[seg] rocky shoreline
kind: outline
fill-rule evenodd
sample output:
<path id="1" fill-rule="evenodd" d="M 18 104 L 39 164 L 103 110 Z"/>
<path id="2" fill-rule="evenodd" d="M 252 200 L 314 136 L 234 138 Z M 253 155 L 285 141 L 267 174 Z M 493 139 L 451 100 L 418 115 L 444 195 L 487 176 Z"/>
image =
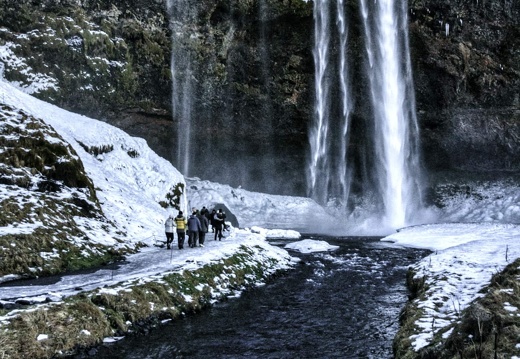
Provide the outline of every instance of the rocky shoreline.
<path id="1" fill-rule="evenodd" d="M 435 333 L 430 343 L 419 349 L 415 349 L 412 343 L 412 338 L 416 337 L 420 332 L 416 324 L 426 310 L 424 303 L 427 298 L 431 278 L 417 275 L 416 269 L 410 268 L 407 275 L 407 286 L 410 291 L 410 298 L 400 316 L 400 328 L 394 339 L 393 347 L 395 359 L 403 359 L 500 358 L 516 358 L 518 354 L 518 339 L 520 324 L 520 317 L 516 315 L 514 308 L 520 307 L 520 288 L 518 279 L 520 275 L 520 259 L 516 259 L 503 270 L 495 274 L 491 280 L 489 285 L 480 290 L 481 295 L 466 308 L 458 312 L 458 320 L 454 323 Z M 443 301 L 449 301 L 451 298 L 439 298 Z"/>

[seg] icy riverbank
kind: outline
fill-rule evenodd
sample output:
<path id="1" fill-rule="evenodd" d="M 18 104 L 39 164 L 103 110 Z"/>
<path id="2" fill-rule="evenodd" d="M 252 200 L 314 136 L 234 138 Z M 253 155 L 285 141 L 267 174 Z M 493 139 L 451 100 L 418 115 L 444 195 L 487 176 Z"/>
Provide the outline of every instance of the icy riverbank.
<path id="1" fill-rule="evenodd" d="M 261 285 L 277 274 L 291 268 L 297 262 L 285 250 L 267 244 L 264 236 L 245 230 L 233 230 L 229 236 L 220 241 L 209 241 L 205 247 L 171 251 L 152 247 L 128 258 L 127 263 L 121 265 L 115 274 L 103 270 L 90 274 L 63 277 L 60 282 L 46 286 L 14 287 L 0 288 L 0 295 L 12 299 L 0 301 L 4 308 L 22 303 L 23 307 L 5 312 L 0 318 L 0 355 L 5 358 L 17 358 L 21 357 L 44 358 L 73 353 L 79 349 L 96 345 L 109 338 L 121 336 L 128 332 L 138 331 L 161 320 L 173 319 L 190 312 L 195 312 L 219 300 L 237 295 L 247 287 Z"/>
<path id="2" fill-rule="evenodd" d="M 520 257 L 520 226 L 512 224 L 474 223 L 454 223 L 417 226 L 404 229 L 383 239 L 401 246 L 431 249 L 433 253 L 414 265 L 410 271 L 409 286 L 414 296 L 404 312 L 401 328 L 396 341 L 396 358 L 414 358 L 429 352 L 438 355 L 444 350 L 463 357 L 473 357 L 478 354 L 509 353 L 520 356 L 519 341 L 505 340 L 506 332 L 520 324 L 520 317 L 516 314 L 520 309 L 520 290 L 517 282 L 518 274 L 512 273 L 508 266 L 514 267 Z M 501 332 L 501 348 L 493 347 L 497 332 Z M 501 277 L 512 277 L 513 283 L 508 280 L 499 281 Z M 493 305 L 486 304 L 489 296 L 493 297 Z M 460 342 L 455 349 L 452 342 Z"/>

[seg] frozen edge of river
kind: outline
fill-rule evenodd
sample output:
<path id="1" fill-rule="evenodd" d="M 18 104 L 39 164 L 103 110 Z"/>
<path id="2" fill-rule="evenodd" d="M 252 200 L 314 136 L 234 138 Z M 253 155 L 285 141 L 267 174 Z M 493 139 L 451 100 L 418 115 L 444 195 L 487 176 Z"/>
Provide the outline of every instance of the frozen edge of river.
<path id="1" fill-rule="evenodd" d="M 431 315 L 431 309 L 424 307 L 430 298 L 428 293 L 433 279 L 440 286 L 451 278 L 417 277 L 414 269 L 410 268 L 407 277 L 407 286 L 412 293 L 400 316 L 400 327 L 394 339 L 394 351 L 395 359 L 434 358 L 473 358 L 477 357 L 488 358 L 496 357 L 518 359 L 520 355 L 519 340 L 520 316 L 519 312 L 520 304 L 520 257 L 501 271 L 497 271 L 492 277 L 489 284 L 475 292 L 476 298 L 463 309 L 459 308 L 460 303 L 452 298 L 438 296 L 437 300 L 451 303 L 456 313 L 455 319 L 444 317 L 440 315 L 429 321 L 425 319 Z M 424 326 L 429 324 L 432 329 L 439 326 L 429 337 L 428 343 L 420 348 L 414 347 L 414 340 L 424 336 Z"/>
<path id="2" fill-rule="evenodd" d="M 520 355 L 519 335 L 520 319 L 520 241 L 520 226 L 516 224 L 476 223 L 444 223 L 409 227 L 382 239 L 399 245 L 430 249 L 434 251 L 409 269 L 407 284 L 411 293 L 409 301 L 401 313 L 400 328 L 394 340 L 394 353 L 396 358 L 445 358 L 506 357 L 518 359 Z"/>
<path id="3" fill-rule="evenodd" d="M 196 312 L 220 300 L 239 295 L 247 287 L 263 285 L 266 281 L 291 268 L 296 264 L 297 260 L 280 248 L 269 245 L 260 235 L 238 244 L 233 252 L 228 251 L 219 259 L 215 258 L 210 262 L 197 265 L 196 261 L 187 261 L 184 266 L 174 270 L 84 292 L 67 297 L 62 301 L 34 305 L 22 310 L 18 309 L 2 313 L 0 320 L 0 357 L 5 358 L 32 357 L 30 358 L 50 358 L 54 356 L 70 355 L 100 344 L 108 338 L 143 331 L 161 321 L 174 319 L 192 312 Z"/>

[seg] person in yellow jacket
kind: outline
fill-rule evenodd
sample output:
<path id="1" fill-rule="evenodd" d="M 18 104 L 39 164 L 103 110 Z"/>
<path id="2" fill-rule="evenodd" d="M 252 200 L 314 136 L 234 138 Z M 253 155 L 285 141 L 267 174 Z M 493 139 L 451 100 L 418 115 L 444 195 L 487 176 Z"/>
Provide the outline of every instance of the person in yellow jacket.
<path id="1" fill-rule="evenodd" d="M 183 249 L 184 245 L 186 228 L 187 222 L 186 218 L 183 216 L 183 212 L 179 211 L 178 215 L 174 219 L 177 230 L 176 230 L 178 238 L 178 247 L 179 249 Z"/>

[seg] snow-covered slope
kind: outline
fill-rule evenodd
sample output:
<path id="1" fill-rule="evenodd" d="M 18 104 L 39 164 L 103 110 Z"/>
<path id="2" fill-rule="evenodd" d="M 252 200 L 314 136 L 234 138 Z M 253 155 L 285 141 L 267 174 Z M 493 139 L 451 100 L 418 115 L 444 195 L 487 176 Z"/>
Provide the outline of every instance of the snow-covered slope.
<path id="1" fill-rule="evenodd" d="M 92 179 L 97 190 L 97 194 L 106 216 L 117 224 L 133 240 L 140 240 L 162 232 L 162 222 L 169 213 L 177 211 L 173 208 L 164 209 L 158 203 L 165 200 L 165 195 L 179 184 L 185 184 L 184 176 L 166 160 L 156 155 L 147 145 L 143 139 L 132 137 L 120 130 L 106 123 L 69 112 L 50 104 L 41 101 L 20 91 L 4 82 L 0 82 L 0 101 L 15 107 L 23 109 L 32 115 L 43 120 L 50 125 L 67 141 L 72 145 L 83 162 L 87 173 Z M 311 199 L 255 193 L 207 181 L 190 180 L 187 197 L 182 196 L 180 206 L 186 214 L 187 208 L 206 206 L 210 208 L 217 204 L 223 204 L 238 218 L 240 227 L 249 227 L 257 225 L 269 228 L 303 229 L 307 231 L 320 231 L 329 232 L 333 229 L 342 228 L 343 224 L 333 219 L 324 209 Z"/>
<path id="2" fill-rule="evenodd" d="M 160 157 L 151 150 L 143 139 L 132 137 L 111 125 L 70 112 L 39 100 L 18 90 L 7 83 L 0 81 L 0 101 L 13 107 L 23 110 L 34 117 L 39 118 L 54 128 L 60 136 L 72 146 L 81 159 L 87 174 L 93 182 L 105 216 L 125 235 L 127 241 L 137 242 L 153 235 L 162 224 L 169 211 L 161 206 L 160 202 L 168 202 L 166 195 L 173 192 L 179 185 L 185 186 L 184 177 L 166 160 Z M 185 201 L 181 196 L 180 207 L 185 209 Z"/>

